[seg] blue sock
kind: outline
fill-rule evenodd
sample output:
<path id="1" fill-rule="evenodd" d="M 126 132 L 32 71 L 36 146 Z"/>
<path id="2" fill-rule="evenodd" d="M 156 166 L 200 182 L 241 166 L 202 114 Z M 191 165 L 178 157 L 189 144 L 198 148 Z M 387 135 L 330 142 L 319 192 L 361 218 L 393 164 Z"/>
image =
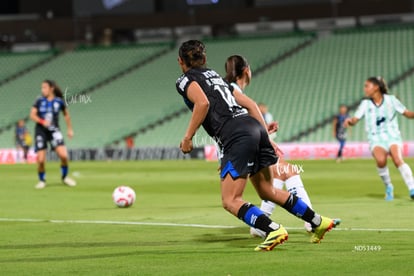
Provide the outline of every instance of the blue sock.
<path id="1" fill-rule="evenodd" d="M 63 179 L 67 176 L 68 172 L 68 166 L 63 166 L 62 164 L 61 169 L 62 179 Z"/>
<path id="2" fill-rule="evenodd" d="M 45 172 L 38 172 L 38 174 L 39 180 L 44 182 L 45 180 Z"/>
<path id="3" fill-rule="evenodd" d="M 267 233 L 269 233 L 279 228 L 279 225 L 273 222 L 269 217 L 264 214 L 264 212 L 257 207 L 249 203 L 245 203 L 240 209 L 238 212 L 238 217 L 250 226 L 261 230 Z"/>
<path id="4" fill-rule="evenodd" d="M 314 228 L 320 225 L 321 219 L 320 215 L 316 214 L 304 201 L 295 195 L 291 194 L 286 202 L 282 207 L 292 214 L 298 217 L 311 224 L 313 228 Z"/>

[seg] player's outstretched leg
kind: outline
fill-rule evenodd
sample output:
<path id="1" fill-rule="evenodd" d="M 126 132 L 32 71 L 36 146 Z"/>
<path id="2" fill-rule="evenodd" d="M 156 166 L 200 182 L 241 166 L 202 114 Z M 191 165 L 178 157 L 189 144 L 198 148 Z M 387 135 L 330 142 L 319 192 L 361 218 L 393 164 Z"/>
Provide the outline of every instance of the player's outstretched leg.
<path id="1" fill-rule="evenodd" d="M 248 178 L 240 177 L 234 180 L 231 175 L 227 174 L 221 182 L 221 189 L 223 206 L 226 210 L 242 220 L 248 225 L 258 229 L 266 233 L 267 238 L 264 243 L 258 246 L 255 250 L 264 251 L 270 251 L 276 246 L 287 240 L 288 234 L 286 230 L 280 225 L 274 222 L 257 207 L 244 201 L 242 197 L 245 186 Z"/>
<path id="2" fill-rule="evenodd" d="M 413 200 L 414 198 L 414 180 L 412 171 L 409 165 L 405 163 L 402 157 L 401 147 L 397 144 L 394 144 L 390 146 L 390 154 L 395 165 L 398 169 L 409 191 L 409 195 Z"/>
<path id="3" fill-rule="evenodd" d="M 287 179 L 285 183 L 287 191 L 297 196 L 303 200 L 311 209 L 312 205 L 310 199 L 301 179 L 300 175 L 294 175 Z M 306 222 L 305 221 L 304 226 L 304 227 L 307 232 L 312 232 L 312 226 L 310 223 Z"/>
<path id="4" fill-rule="evenodd" d="M 411 169 L 408 164 L 405 163 L 398 167 L 398 168 L 403 179 L 409 191 L 409 196 L 412 198 L 410 199 L 414 199 L 414 183 L 413 174 Z"/>
<path id="5" fill-rule="evenodd" d="M 311 238 L 311 243 L 319 243 L 323 239 L 324 235 L 328 232 L 333 228 L 340 224 L 341 220 L 339 219 L 331 219 L 320 215 L 315 212 L 301 199 L 293 194 L 289 194 L 288 198 L 282 207 L 292 214 L 311 224 L 313 234 L 312 234 Z M 286 193 L 282 190 L 276 191 L 280 193 Z"/>
<path id="6" fill-rule="evenodd" d="M 266 167 L 258 173 L 254 175 L 250 178 L 256 189 L 260 197 L 265 200 L 269 200 L 274 202 L 281 206 L 292 214 L 311 224 L 313 234 L 311 238 L 311 242 L 317 243 L 322 240 L 326 232 L 330 231 L 334 227 L 336 227 L 340 222 L 339 218 L 335 220 L 323 217 L 315 212 L 302 200 L 298 197 L 286 191 L 276 189 L 267 181 L 269 173 Z"/>

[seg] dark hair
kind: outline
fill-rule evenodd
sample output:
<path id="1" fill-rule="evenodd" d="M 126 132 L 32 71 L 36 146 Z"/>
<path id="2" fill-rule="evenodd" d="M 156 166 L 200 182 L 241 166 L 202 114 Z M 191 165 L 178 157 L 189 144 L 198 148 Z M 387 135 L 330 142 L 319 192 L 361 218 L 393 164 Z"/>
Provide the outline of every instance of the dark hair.
<path id="1" fill-rule="evenodd" d="M 55 81 L 46 79 L 46 80 L 43 81 L 43 83 L 47 83 L 49 86 L 53 88 L 53 92 L 55 96 L 55 97 L 62 98 L 63 98 L 63 94 L 61 88 L 57 85 Z"/>
<path id="2" fill-rule="evenodd" d="M 245 68 L 249 66 L 247 60 L 243 57 L 239 55 L 233 55 L 229 57 L 228 56 L 225 66 L 226 75 L 225 79 L 229 82 L 236 82 L 237 78 L 241 77 Z"/>
<path id="3" fill-rule="evenodd" d="M 370 77 L 366 80 L 378 86 L 381 93 L 384 94 L 388 94 L 388 88 L 387 84 L 384 79 L 380 76 L 376 77 Z"/>
<path id="4" fill-rule="evenodd" d="M 195 68 L 204 67 L 206 63 L 206 51 L 205 46 L 201 41 L 195 40 L 188 40 L 190 41 L 183 42 L 179 49 L 179 56 L 184 62 L 187 67 L 191 68 Z"/>

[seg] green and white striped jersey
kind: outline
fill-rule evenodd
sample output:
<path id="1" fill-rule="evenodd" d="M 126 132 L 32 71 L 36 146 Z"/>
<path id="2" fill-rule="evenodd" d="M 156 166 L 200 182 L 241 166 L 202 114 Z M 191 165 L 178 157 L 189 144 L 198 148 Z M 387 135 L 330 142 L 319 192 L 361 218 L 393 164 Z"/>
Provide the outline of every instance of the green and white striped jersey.
<path id="1" fill-rule="evenodd" d="M 365 128 L 369 142 L 386 141 L 401 137 L 398 122 L 397 113 L 403 114 L 406 109 L 406 107 L 393 95 L 384 94 L 382 103 L 378 106 L 370 99 L 366 99 L 362 100 L 354 116 L 359 119 L 365 117 Z"/>

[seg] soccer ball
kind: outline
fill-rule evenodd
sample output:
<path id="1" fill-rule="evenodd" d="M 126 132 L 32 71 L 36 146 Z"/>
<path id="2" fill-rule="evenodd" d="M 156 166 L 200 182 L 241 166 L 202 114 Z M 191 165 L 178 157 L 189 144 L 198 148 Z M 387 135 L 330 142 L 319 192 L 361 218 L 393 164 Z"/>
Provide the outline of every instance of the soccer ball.
<path id="1" fill-rule="evenodd" d="M 119 207 L 122 208 L 131 206 L 135 201 L 136 197 L 136 195 L 133 189 L 127 186 L 118 186 L 114 191 L 112 195 L 113 202 Z"/>

